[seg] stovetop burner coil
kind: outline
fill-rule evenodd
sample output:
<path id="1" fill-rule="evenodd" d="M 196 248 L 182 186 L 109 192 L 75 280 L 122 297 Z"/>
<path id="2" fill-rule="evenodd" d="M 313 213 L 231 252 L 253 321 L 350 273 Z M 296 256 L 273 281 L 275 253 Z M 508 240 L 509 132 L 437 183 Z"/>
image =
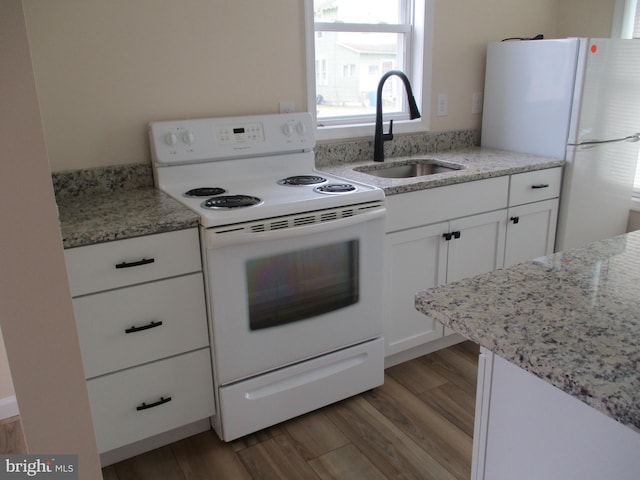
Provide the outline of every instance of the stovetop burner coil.
<path id="1" fill-rule="evenodd" d="M 196 188 L 186 191 L 183 196 L 190 197 L 209 197 L 213 196 L 220 195 L 226 192 L 226 190 L 222 188 L 216 187 L 200 187 Z"/>
<path id="2" fill-rule="evenodd" d="M 245 207 L 256 205 L 263 203 L 261 199 L 257 197 L 246 195 L 224 195 L 222 196 L 213 197 L 208 199 L 201 204 L 203 208 L 217 209 L 215 208 L 224 209 L 229 209 Z"/>
<path id="3" fill-rule="evenodd" d="M 303 185 L 314 185 L 326 182 L 326 178 L 320 176 L 314 175 L 299 175 L 297 176 L 293 176 L 278 180 L 277 184 L 284 185 L 292 185 L 296 186 Z"/>
<path id="4" fill-rule="evenodd" d="M 333 183 L 329 184 L 320 186 L 314 188 L 314 191 L 321 193 L 335 194 L 348 193 L 356 190 L 355 186 L 351 184 L 341 183 Z"/>

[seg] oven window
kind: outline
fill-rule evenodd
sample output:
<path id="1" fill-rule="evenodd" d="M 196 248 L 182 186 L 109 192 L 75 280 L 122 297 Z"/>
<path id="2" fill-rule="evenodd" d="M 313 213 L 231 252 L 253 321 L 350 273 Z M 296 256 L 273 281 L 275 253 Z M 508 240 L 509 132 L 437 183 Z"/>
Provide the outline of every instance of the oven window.
<path id="1" fill-rule="evenodd" d="M 357 239 L 323 246 L 299 250 L 294 252 L 264 257 L 247 261 L 246 266 L 249 309 L 249 325 L 251 330 L 261 329 L 306 319 L 339 309 L 357 303 L 359 298 L 359 278 L 358 255 L 359 245 Z"/>

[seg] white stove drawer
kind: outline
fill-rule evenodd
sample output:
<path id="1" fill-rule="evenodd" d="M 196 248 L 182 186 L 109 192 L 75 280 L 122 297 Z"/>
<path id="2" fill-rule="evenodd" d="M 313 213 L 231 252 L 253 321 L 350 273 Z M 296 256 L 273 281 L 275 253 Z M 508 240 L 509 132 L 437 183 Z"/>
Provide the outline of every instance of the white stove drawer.
<path id="1" fill-rule="evenodd" d="M 197 228 L 182 230 L 80 247 L 65 250 L 65 254 L 72 296 L 77 296 L 193 272 L 201 271 L 200 248 Z"/>
<path id="2" fill-rule="evenodd" d="M 208 348 L 90 380 L 87 383 L 99 454 L 103 453 L 139 440 L 210 417 L 214 414 L 214 404 L 210 352 Z"/>
<path id="3" fill-rule="evenodd" d="M 205 347 L 209 344 L 202 273 L 192 274 L 76 298 L 73 301 L 86 378 L 89 378 L 170 356 Z"/>

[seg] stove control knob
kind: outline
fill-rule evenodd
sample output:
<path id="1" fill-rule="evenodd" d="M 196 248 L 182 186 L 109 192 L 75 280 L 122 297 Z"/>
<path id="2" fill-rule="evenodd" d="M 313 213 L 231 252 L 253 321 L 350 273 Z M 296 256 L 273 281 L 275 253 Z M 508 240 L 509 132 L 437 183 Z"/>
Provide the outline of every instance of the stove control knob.
<path id="1" fill-rule="evenodd" d="M 291 136 L 293 132 L 293 128 L 291 124 L 287 123 L 285 123 L 282 127 L 282 129 L 283 133 L 287 136 Z"/>
<path id="2" fill-rule="evenodd" d="M 182 135 L 182 141 L 190 146 L 193 142 L 194 144 L 195 137 L 194 133 L 188 130 L 186 130 Z"/>
<path id="3" fill-rule="evenodd" d="M 296 132 L 297 130 L 298 134 L 303 135 L 305 134 L 307 129 L 306 128 L 305 124 L 301 122 L 299 122 L 296 126 Z"/>
<path id="4" fill-rule="evenodd" d="M 164 137 L 165 143 L 170 146 L 173 146 L 177 144 L 178 138 L 174 133 L 167 133 Z"/>

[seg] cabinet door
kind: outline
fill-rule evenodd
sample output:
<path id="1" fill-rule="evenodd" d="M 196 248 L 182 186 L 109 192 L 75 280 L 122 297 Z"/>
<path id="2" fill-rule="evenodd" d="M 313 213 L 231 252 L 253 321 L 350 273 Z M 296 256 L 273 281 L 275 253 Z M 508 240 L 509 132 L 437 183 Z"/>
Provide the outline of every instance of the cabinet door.
<path id="1" fill-rule="evenodd" d="M 553 253 L 555 237 L 558 205 L 558 199 L 549 200 L 510 208 L 508 215 L 507 235 L 504 264 L 507 266 Z"/>
<path id="2" fill-rule="evenodd" d="M 386 236 L 388 257 L 387 286 L 384 321 L 385 355 L 391 355 L 442 337 L 443 333 L 443 325 L 419 312 L 415 308 L 415 293 L 426 288 L 438 286 L 445 282 L 446 254 L 446 243 L 441 236 L 448 231 L 448 222 L 444 223 L 397 232 Z"/>
<path id="3" fill-rule="evenodd" d="M 505 237 L 507 213 L 505 209 L 493 212 L 459 219 L 450 222 L 450 233 L 457 233 L 447 243 L 449 244 L 448 263 L 446 279 L 447 283 L 495 270 L 503 266 L 504 259 Z"/>

